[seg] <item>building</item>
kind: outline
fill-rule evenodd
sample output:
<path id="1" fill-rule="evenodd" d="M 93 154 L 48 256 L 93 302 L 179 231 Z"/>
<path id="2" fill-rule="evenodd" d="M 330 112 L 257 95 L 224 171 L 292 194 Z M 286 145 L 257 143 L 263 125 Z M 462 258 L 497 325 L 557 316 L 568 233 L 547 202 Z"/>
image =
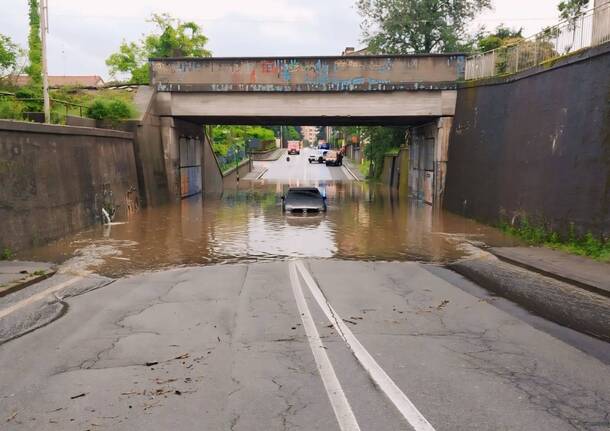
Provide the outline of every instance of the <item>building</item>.
<path id="1" fill-rule="evenodd" d="M 342 52 L 342 56 L 361 56 L 370 55 L 370 52 L 368 51 L 368 47 L 357 50 L 353 47 L 346 47 L 344 51 Z"/>
<path id="2" fill-rule="evenodd" d="M 92 89 L 97 89 L 102 87 L 105 85 L 103 78 L 97 75 L 90 75 L 88 76 L 49 76 L 49 87 L 51 88 L 74 87 Z M 18 75 L 14 80 L 14 86 L 22 87 L 30 84 L 30 77 L 26 75 Z"/>
<path id="3" fill-rule="evenodd" d="M 302 126 L 301 129 L 301 133 L 303 137 L 303 140 L 310 144 L 315 144 L 317 141 L 317 136 L 319 129 L 317 126 Z"/>

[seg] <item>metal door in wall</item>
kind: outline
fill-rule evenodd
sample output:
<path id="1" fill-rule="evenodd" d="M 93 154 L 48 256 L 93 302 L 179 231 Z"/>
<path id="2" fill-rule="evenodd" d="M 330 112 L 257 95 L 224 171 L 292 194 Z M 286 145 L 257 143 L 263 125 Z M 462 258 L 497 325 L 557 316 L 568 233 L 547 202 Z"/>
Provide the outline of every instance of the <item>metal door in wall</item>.
<path id="1" fill-rule="evenodd" d="M 180 160 L 180 171 L 181 193 L 181 197 L 184 198 L 201 193 L 202 189 L 202 168 L 201 164 L 202 154 L 202 149 L 201 140 L 197 137 L 186 137 L 184 136 L 179 138 Z"/>
<path id="2" fill-rule="evenodd" d="M 432 205 L 433 203 L 434 170 L 434 158 L 435 142 L 434 138 L 425 137 L 423 148 L 423 152 L 422 169 L 421 173 L 422 177 L 423 193 L 423 201 L 428 204 Z"/>

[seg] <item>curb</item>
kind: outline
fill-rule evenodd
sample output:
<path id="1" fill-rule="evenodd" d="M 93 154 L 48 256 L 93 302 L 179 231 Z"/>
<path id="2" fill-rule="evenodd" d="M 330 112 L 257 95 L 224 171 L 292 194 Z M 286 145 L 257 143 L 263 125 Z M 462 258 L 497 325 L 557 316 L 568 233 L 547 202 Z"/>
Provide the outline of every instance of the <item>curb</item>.
<path id="1" fill-rule="evenodd" d="M 264 162 L 275 161 L 281 158 L 283 154 L 283 149 L 276 149 L 278 150 L 274 150 L 279 153 L 278 154 L 276 158 L 276 156 L 269 157 L 271 158 L 259 159 L 252 159 L 252 161 L 257 162 Z"/>
<path id="2" fill-rule="evenodd" d="M 354 178 L 354 180 L 359 182 L 362 181 L 358 176 L 354 174 L 352 170 L 345 164 L 342 164 L 342 166 L 349 174 L 350 175 Z"/>
<path id="3" fill-rule="evenodd" d="M 610 298 L 584 289 L 505 262 L 486 252 L 480 251 L 476 257 L 464 259 L 446 266 L 484 288 L 521 305 L 526 309 L 554 322 L 605 341 L 610 341 Z"/>
<path id="4" fill-rule="evenodd" d="M 258 180 L 260 179 L 267 173 L 268 169 L 269 168 L 264 168 L 260 174 L 254 179 Z"/>
<path id="5" fill-rule="evenodd" d="M 501 261 L 539 274 L 550 278 L 582 288 L 596 294 L 610 298 L 610 292 L 606 290 L 590 284 L 567 277 L 556 274 L 526 263 L 515 260 L 508 257 L 499 255 L 490 250 L 489 252 Z"/>
<path id="6" fill-rule="evenodd" d="M 51 277 L 56 274 L 56 270 L 52 270 L 42 275 L 30 277 L 22 281 L 15 282 L 4 287 L 0 288 L 0 298 L 4 297 L 10 294 L 14 293 L 32 285 L 47 279 Z"/>

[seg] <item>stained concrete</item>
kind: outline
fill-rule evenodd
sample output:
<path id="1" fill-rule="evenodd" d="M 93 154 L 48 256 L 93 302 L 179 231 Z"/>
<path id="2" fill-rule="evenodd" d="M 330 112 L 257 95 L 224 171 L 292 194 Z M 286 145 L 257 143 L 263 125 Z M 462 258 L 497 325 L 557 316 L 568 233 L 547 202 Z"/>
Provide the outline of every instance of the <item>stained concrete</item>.
<path id="1" fill-rule="evenodd" d="M 599 237 L 610 238 L 610 105 L 607 100 L 610 90 L 610 44 L 605 44 L 516 75 L 466 83 L 459 90 L 456 114 L 450 140 L 448 170 L 444 203 L 449 210 L 490 223 L 528 220 L 567 235 L 572 225 L 578 235 L 590 232 Z"/>
<path id="2" fill-rule="evenodd" d="M 54 240 L 81 229 L 101 220 L 102 206 L 115 207 L 117 220 L 123 219 L 139 208 L 137 176 L 132 133 L 81 127 L 59 126 L 0 120 L 0 218 L 2 225 L 0 231 L 0 247 L 17 250 Z"/>
<path id="3" fill-rule="evenodd" d="M 191 91 L 204 92 L 214 91 L 229 92 L 274 92 L 297 91 L 301 92 L 340 91 L 391 91 L 433 89 L 455 89 L 455 82 L 464 77 L 465 54 L 416 54 L 409 55 L 360 56 L 356 57 L 294 57 L 280 58 L 276 57 L 244 58 L 167 58 L 151 60 L 151 81 L 158 91 L 187 92 Z"/>

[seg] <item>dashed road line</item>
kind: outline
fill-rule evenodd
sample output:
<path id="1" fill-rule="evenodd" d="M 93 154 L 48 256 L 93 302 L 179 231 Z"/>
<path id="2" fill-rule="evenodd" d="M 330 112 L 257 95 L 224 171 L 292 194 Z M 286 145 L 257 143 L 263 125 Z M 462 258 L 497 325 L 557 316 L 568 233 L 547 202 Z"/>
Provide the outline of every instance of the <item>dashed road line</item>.
<path id="1" fill-rule="evenodd" d="M 293 292 L 308 341 L 329 399 L 339 425 L 341 431 L 360 431 L 360 428 L 345 394 L 335 373 L 334 369 L 321 340 L 319 334 L 304 296 L 297 272 L 296 264 L 290 261 L 289 266 L 290 278 Z"/>
<path id="2" fill-rule="evenodd" d="M 433 427 L 419 411 L 411 401 L 381 367 L 353 334 L 330 304 L 313 278 L 301 261 L 290 262 L 301 274 L 312 295 L 329 320 L 337 330 L 341 337 L 346 343 L 354 355 L 373 380 L 395 406 L 409 424 L 413 427 L 415 431 L 434 431 Z"/>

